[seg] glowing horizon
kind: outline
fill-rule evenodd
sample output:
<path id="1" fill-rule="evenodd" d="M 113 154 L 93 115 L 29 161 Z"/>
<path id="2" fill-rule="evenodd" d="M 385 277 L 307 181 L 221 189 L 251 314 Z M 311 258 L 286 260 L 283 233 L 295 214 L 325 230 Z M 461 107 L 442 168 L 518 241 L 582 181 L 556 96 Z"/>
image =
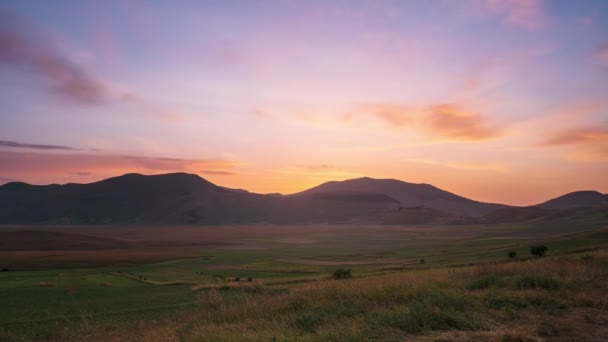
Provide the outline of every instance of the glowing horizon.
<path id="1" fill-rule="evenodd" d="M 414 183 L 427 183 L 474 200 L 519 205 L 535 204 L 578 189 L 608 192 L 608 25 L 608 4 L 603 1 L 481 0 L 459 1 L 213 1 L 147 2 L 131 1 L 95 2 L 57 1 L 53 3 L 0 1 L 0 184 L 14 180 L 37 184 L 77 182 L 86 183 L 133 172 L 152 174 L 175 172 L 195 173 L 219 185 L 262 193 L 295 193 L 328 181 L 363 177 L 392 178 Z"/>

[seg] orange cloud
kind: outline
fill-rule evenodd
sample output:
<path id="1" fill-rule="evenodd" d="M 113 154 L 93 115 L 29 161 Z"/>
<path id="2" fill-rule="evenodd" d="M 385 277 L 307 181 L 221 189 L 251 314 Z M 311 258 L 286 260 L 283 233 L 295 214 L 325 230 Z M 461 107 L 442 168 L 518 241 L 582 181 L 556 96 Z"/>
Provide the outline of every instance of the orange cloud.
<path id="1" fill-rule="evenodd" d="M 345 116 L 346 119 L 351 119 L 354 114 L 365 113 L 373 115 L 381 119 L 394 126 L 408 126 L 413 124 L 415 119 L 414 115 L 416 111 L 412 106 L 404 104 L 382 103 L 376 103 L 374 104 L 365 104 L 360 106 L 355 113 L 350 113 Z"/>
<path id="2" fill-rule="evenodd" d="M 333 165 L 329 164 L 311 164 L 307 165 L 296 165 L 297 168 L 303 169 L 311 171 L 321 171 L 339 170 L 339 168 Z"/>
<path id="3" fill-rule="evenodd" d="M 489 126 L 481 115 L 477 113 L 466 111 L 459 106 L 454 104 L 435 105 L 430 108 L 431 112 L 428 118 L 429 125 L 431 130 L 434 135 L 452 140 L 474 141 L 492 139 L 502 135 L 503 132 L 499 129 Z"/>
<path id="4" fill-rule="evenodd" d="M 548 137 L 542 145 L 549 146 L 563 145 L 584 144 L 595 143 L 604 144 L 608 144 L 608 129 L 575 129 L 571 130 L 567 130 L 555 133 Z"/>
<path id="5" fill-rule="evenodd" d="M 233 176 L 237 174 L 232 172 L 227 171 L 215 170 L 198 170 L 200 171 L 196 171 L 196 173 L 208 175 L 230 176 Z"/>
<path id="6" fill-rule="evenodd" d="M 493 139 L 503 135 L 504 130 L 491 126 L 481 114 L 469 111 L 456 104 L 440 104 L 424 107 L 405 104 L 387 104 L 379 103 L 361 105 L 354 111 L 346 114 L 344 118 L 349 120 L 358 115 L 370 115 L 398 128 L 418 126 L 425 130 L 432 136 L 436 138 L 459 141 L 476 141 Z"/>
<path id="7" fill-rule="evenodd" d="M 608 160 L 608 129 L 604 128 L 579 128 L 577 129 L 564 130 L 549 135 L 541 145 L 545 147 L 557 147 L 555 146 L 567 147 L 571 146 L 577 150 L 568 155 L 568 159 L 583 161 L 601 161 Z"/>
<path id="8" fill-rule="evenodd" d="M 196 170 L 206 170 L 207 173 L 212 172 L 216 175 L 221 171 L 223 175 L 236 166 L 235 162 L 228 160 L 205 160 L 170 158 L 160 158 L 141 156 L 125 156 L 94 154 L 81 154 L 49 153 L 0 151 L 0 175 L 10 178 L 17 177 L 26 181 L 45 183 L 52 181 L 69 181 L 76 173 L 85 180 L 94 180 L 131 172 L 150 173 L 186 172 L 197 173 L 202 172 Z"/>
<path id="9" fill-rule="evenodd" d="M 479 171 L 487 171 L 504 172 L 508 171 L 507 167 L 500 163 L 477 162 L 457 161 L 434 160 L 430 159 L 406 159 L 406 161 L 414 163 L 441 166 L 456 169 L 470 170 Z"/>

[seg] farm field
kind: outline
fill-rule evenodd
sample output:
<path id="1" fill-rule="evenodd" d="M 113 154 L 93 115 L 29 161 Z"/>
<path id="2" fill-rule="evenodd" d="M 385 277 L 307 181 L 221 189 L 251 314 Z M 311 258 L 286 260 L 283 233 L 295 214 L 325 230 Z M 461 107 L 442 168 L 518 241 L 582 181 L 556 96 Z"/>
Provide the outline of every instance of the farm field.
<path id="1" fill-rule="evenodd" d="M 576 274 L 578 267 L 592 273 L 590 282 L 580 286 L 606 290 L 605 275 L 599 266 L 607 262 L 608 226 L 598 217 L 582 221 L 554 223 L 550 225 L 406 226 L 356 226 L 352 225 L 179 227 L 79 227 L 3 226 L 0 230 L 0 299 L 0 336 L 4 340 L 78 340 L 86 334 L 90 340 L 107 340 L 114 332 L 124 340 L 234 340 L 278 340 L 354 339 L 358 336 L 376 339 L 381 334 L 388 340 L 399 340 L 407 336 L 424 338 L 452 330 L 483 334 L 516 325 L 520 309 L 529 314 L 537 314 L 535 304 L 513 303 L 508 301 L 539 300 L 541 306 L 558 301 L 555 291 L 574 291 L 579 285 Z M 424 320 L 429 327 L 399 321 L 410 306 L 400 306 L 400 299 L 391 296 L 418 296 L 422 290 L 425 300 L 446 300 L 450 316 L 471 305 L 480 310 L 487 310 L 484 296 L 505 295 L 506 306 L 498 305 L 495 313 L 478 312 L 482 316 L 466 322 L 437 322 Z M 530 269 L 541 269 L 544 262 L 556 272 L 544 274 L 550 280 L 534 278 L 525 290 L 518 288 Z M 549 247 L 549 256 L 541 260 L 532 260 L 528 246 L 540 243 Z M 367 317 L 360 305 L 370 305 L 368 296 L 381 296 L 373 304 L 377 317 Z M 335 280 L 330 276 L 338 268 L 350 269 L 354 279 Z M 365 325 L 369 319 L 386 319 L 382 329 Z M 561 273 L 558 260 L 565 260 L 572 265 Z M 517 252 L 516 262 L 509 261 L 507 255 L 511 251 Z M 554 279 L 559 289 L 544 289 L 546 280 L 552 288 Z M 42 250 L 37 241 L 40 237 L 48 242 Z M 335 308 L 334 296 L 345 307 Z M 270 311 L 258 312 L 266 305 Z M 378 287 L 387 281 L 389 287 Z"/>

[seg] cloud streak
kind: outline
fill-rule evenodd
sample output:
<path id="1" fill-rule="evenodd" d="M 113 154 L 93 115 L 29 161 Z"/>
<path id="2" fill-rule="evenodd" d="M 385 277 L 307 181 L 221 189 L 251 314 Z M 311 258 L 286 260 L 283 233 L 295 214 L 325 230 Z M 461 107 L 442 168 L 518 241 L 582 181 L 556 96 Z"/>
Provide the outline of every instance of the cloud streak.
<path id="1" fill-rule="evenodd" d="M 506 24 L 531 30 L 542 28 L 547 25 L 548 19 L 543 0 L 482 0 L 478 2 L 483 11 L 489 14 L 501 16 Z"/>
<path id="2" fill-rule="evenodd" d="M 585 128 L 566 130 L 551 134 L 543 143 L 544 146 L 558 146 L 569 145 L 592 144 L 608 144 L 608 129 Z"/>
<path id="3" fill-rule="evenodd" d="M 481 114 L 464 109 L 460 104 L 436 104 L 428 106 L 418 106 L 406 104 L 378 103 L 361 105 L 355 110 L 343 116 L 345 121 L 351 121 L 357 116 L 372 116 L 396 128 L 420 128 L 433 137 L 441 140 L 460 141 L 478 141 L 495 139 L 505 134 L 505 130 L 492 125 Z"/>
<path id="4" fill-rule="evenodd" d="M 544 147 L 571 147 L 575 151 L 568 155 L 568 159 L 582 161 L 603 161 L 608 160 L 608 128 L 578 128 L 574 129 L 564 130 L 550 134 L 546 138 L 540 145 Z"/>
<path id="5" fill-rule="evenodd" d="M 208 175 L 230 176 L 233 176 L 237 174 L 229 171 L 211 170 L 198 170 L 200 171 L 196 171 L 196 173 Z"/>
<path id="6" fill-rule="evenodd" d="M 597 48 L 593 54 L 593 57 L 601 61 L 608 61 L 608 43 L 605 43 Z"/>
<path id="7" fill-rule="evenodd" d="M 237 164 L 231 160 L 163 158 L 140 156 L 125 156 L 94 154 L 78 154 L 27 152 L 0 151 L 0 174 L 11 175 L 17 175 L 21 178 L 31 180 L 44 179 L 48 177 L 68 180 L 75 175 L 85 177 L 95 176 L 96 179 L 113 176 L 120 174 L 133 172 L 150 173 L 159 173 L 182 172 L 198 173 L 197 169 L 209 172 L 228 173 Z"/>
<path id="8" fill-rule="evenodd" d="M 70 146 L 54 145 L 41 144 L 23 143 L 12 141 L 0 140 L 0 148 L 9 148 L 24 149 L 47 150 L 64 150 L 69 151 L 78 150 L 77 148 L 69 147 Z"/>
<path id="9" fill-rule="evenodd" d="M 427 119 L 429 123 L 431 132 L 436 136 L 446 138 L 450 140 L 471 141 L 485 140 L 499 137 L 503 132 L 499 129 L 488 125 L 480 114 L 464 110 L 460 106 L 453 104 L 435 105 L 430 108 L 431 112 Z"/>
<path id="10" fill-rule="evenodd" d="M 61 97 L 80 104 L 89 105 L 98 105 L 106 102 L 108 96 L 106 86 L 82 67 L 70 60 L 57 46 L 51 38 L 40 33 L 25 21 L 8 13 L 0 11 L 0 63 L 10 67 L 20 67 L 41 77 L 47 81 L 52 91 Z"/>

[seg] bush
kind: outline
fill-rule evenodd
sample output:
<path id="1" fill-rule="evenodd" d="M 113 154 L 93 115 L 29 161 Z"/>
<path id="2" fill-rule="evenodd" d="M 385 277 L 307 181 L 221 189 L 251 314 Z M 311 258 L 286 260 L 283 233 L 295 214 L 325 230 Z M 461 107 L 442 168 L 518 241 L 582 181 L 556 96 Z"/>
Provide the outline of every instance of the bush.
<path id="1" fill-rule="evenodd" d="M 317 314 L 313 312 L 305 312 L 298 317 L 295 322 L 297 327 L 301 330 L 308 332 L 313 332 L 320 326 L 322 322 L 322 318 Z"/>
<path id="2" fill-rule="evenodd" d="M 516 281 L 516 287 L 519 289 L 537 289 L 554 290 L 559 289 L 560 283 L 557 279 L 548 276 L 530 275 L 524 275 L 519 277 Z"/>
<path id="3" fill-rule="evenodd" d="M 508 254 L 508 257 L 511 259 L 515 259 L 517 255 L 518 254 L 514 251 L 510 251 Z"/>
<path id="4" fill-rule="evenodd" d="M 466 288 L 470 290 L 480 290 L 489 288 L 494 287 L 498 287 L 498 288 L 506 286 L 506 281 L 502 278 L 495 275 L 488 275 L 474 280 L 467 284 Z"/>
<path id="5" fill-rule="evenodd" d="M 335 279 L 343 279 L 352 278 L 352 274 L 350 269 L 336 269 L 338 270 L 334 271 L 333 276 Z"/>
<path id="6" fill-rule="evenodd" d="M 535 256 L 540 257 L 544 256 L 546 252 L 549 249 L 544 245 L 536 245 L 530 247 L 530 253 Z"/>
<path id="7" fill-rule="evenodd" d="M 248 277 L 247 281 L 248 279 L 248 282 L 252 282 L 253 280 L 253 278 L 252 277 Z"/>

